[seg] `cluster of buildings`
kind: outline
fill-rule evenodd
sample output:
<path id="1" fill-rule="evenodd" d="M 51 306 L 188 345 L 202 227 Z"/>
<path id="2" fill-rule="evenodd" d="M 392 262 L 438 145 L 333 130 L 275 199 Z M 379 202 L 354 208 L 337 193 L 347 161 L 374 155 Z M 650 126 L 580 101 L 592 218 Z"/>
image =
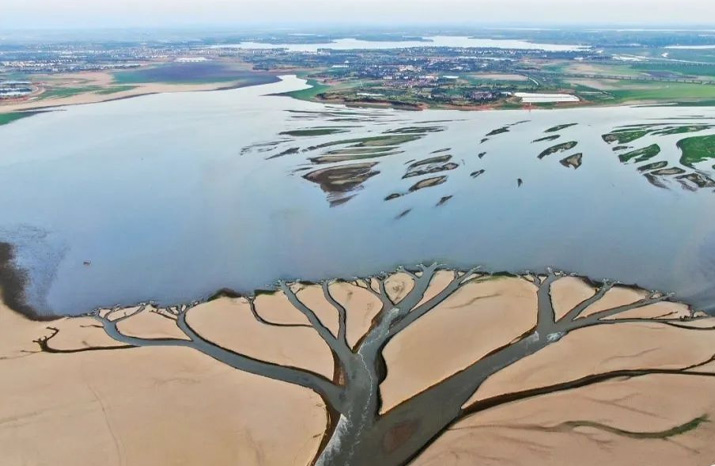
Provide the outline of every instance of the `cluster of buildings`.
<path id="1" fill-rule="evenodd" d="M 95 71 L 125 69 L 138 68 L 140 64 L 112 63 L 89 63 L 81 60 L 69 59 L 40 59 L 38 60 L 14 60 L 0 61 L 0 66 L 6 71 L 18 73 L 31 74 L 72 73 L 70 72 Z"/>

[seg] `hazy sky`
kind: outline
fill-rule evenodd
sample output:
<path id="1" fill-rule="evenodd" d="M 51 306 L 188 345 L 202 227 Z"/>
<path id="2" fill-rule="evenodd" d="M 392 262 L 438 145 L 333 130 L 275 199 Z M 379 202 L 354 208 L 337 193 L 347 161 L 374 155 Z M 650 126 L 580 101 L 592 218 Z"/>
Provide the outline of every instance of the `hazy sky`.
<path id="1" fill-rule="evenodd" d="M 419 22 L 472 23 L 635 23 L 648 24 L 699 23 L 715 23 L 715 0 L 0 0 L 0 29 L 63 27 L 180 26 L 217 24 L 221 25 L 256 22 L 270 23 L 305 22 L 355 22 L 396 23 Z"/>

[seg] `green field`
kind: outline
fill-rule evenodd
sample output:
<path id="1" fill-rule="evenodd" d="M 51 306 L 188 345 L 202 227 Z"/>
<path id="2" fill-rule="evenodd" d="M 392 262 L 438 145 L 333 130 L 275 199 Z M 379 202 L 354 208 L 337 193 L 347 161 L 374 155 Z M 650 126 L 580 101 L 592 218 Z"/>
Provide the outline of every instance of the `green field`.
<path id="1" fill-rule="evenodd" d="M 684 139 L 679 141 L 677 145 L 680 149 L 682 151 L 681 162 L 684 165 L 692 168 L 696 164 L 708 160 L 715 159 L 715 135 L 708 136 L 698 136 Z"/>
<path id="2" fill-rule="evenodd" d="M 102 88 L 98 86 L 87 86 L 85 87 L 79 87 L 57 88 L 49 89 L 41 95 L 40 99 L 59 98 L 65 98 L 87 93 L 98 92 L 102 90 Z"/>
<path id="3" fill-rule="evenodd" d="M 677 74 L 683 76 L 700 76 L 715 77 L 715 65 L 711 64 L 694 64 L 673 62 L 675 63 L 639 63 L 631 65 L 633 69 L 652 74 L 665 72 Z"/>
<path id="4" fill-rule="evenodd" d="M 715 99 L 715 85 L 676 83 L 642 82 L 641 88 L 626 88 L 630 85 L 634 84 L 633 80 L 623 84 L 624 88 L 605 91 L 609 94 L 612 95 L 617 102 L 638 101 L 660 101 L 681 102 L 693 100 L 711 100 Z"/>

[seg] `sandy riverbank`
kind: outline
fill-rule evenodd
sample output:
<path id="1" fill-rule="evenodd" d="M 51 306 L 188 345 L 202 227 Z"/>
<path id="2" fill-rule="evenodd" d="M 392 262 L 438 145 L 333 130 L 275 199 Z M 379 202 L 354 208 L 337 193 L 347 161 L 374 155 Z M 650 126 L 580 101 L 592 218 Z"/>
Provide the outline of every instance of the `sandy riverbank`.
<path id="1" fill-rule="evenodd" d="M 94 92 L 80 94 L 69 97 L 50 98 L 30 100 L 26 101 L 9 103 L 0 105 L 0 113 L 7 113 L 32 110 L 38 110 L 56 107 L 87 104 L 97 103 L 160 93 L 192 92 L 217 90 L 232 86 L 230 83 L 215 83 L 213 84 L 185 85 L 183 84 L 137 84 L 133 89 L 107 94 L 101 94 Z"/>
<path id="2" fill-rule="evenodd" d="M 65 319 L 48 323 L 31 322 L 0 305 L 0 452 L 0 465 L 198 465 L 308 465 L 319 446 L 327 419 L 321 399 L 308 390 L 234 370 L 189 348 L 151 348 L 86 351 L 67 354 L 43 354 L 32 340 L 53 334 L 48 325 L 60 330 L 50 342 L 53 349 L 68 350 L 119 346 L 88 318 Z M 625 380 L 618 380 L 502 406 L 463 420 L 444 433 L 414 464 L 449 466 L 480 464 L 538 466 L 566 464 L 597 465 L 706 465 L 715 461 L 715 423 L 698 423 L 698 427 L 668 439 L 631 436 L 598 426 L 646 434 L 670 429 L 707 416 L 715 418 L 715 379 L 655 375 Z M 536 286 L 518 277 L 502 277 L 467 285 L 389 343 L 384 354 L 388 370 L 381 388 L 385 411 L 528 331 L 536 322 Z M 590 374 L 624 368 L 680 368 L 706 360 L 715 353 L 715 332 L 682 330 L 654 322 L 596 327 L 577 331 L 534 356 L 522 360 L 488 380 L 472 399 L 476 399 L 556 383 Z M 226 348 L 281 365 L 304 367 L 332 379 L 333 362 L 329 349 L 282 293 L 260 295 L 255 301 L 258 320 L 244 298 L 223 297 L 189 310 L 188 322 L 198 333 Z M 381 304 L 375 295 L 350 283 L 332 284 L 332 295 L 347 308 L 347 340 L 353 347 L 369 327 Z M 185 338 L 170 319 L 144 312 L 121 322 L 123 333 L 148 338 Z M 578 278 L 561 278 L 551 290 L 558 317 L 594 292 L 591 285 Z M 339 322 L 335 309 L 328 304 L 319 285 L 306 285 L 297 293 L 330 331 L 337 334 Z M 626 317 L 675 318 L 691 314 L 683 304 L 659 303 L 629 313 Z M 639 300 L 645 293 L 627 288 L 615 288 L 584 314 Z M 413 287 L 409 275 L 395 274 L 385 285 L 392 300 L 398 301 Z M 439 273 L 424 299 L 429 299 L 450 281 L 448 272 Z M 714 326 L 711 319 L 688 325 Z M 713 363 L 700 370 L 715 371 Z"/>
<path id="3" fill-rule="evenodd" d="M 138 83 L 124 84 L 115 82 L 112 74 L 108 72 L 80 72 L 82 73 L 61 74 L 38 77 L 40 84 L 36 93 L 25 99 L 8 100 L 0 101 L 0 113 L 6 113 L 44 109 L 56 107 L 97 103 L 160 93 L 195 92 L 226 89 L 242 87 L 246 85 L 242 80 L 195 84 L 149 83 Z M 88 89 L 84 92 L 68 96 L 49 97 L 47 89 Z"/>

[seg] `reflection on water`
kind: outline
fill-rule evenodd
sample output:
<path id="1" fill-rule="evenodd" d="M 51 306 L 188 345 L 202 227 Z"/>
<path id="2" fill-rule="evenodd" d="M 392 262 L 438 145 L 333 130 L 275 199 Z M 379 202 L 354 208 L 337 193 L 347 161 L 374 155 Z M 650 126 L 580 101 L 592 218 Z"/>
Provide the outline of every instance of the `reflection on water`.
<path id="1" fill-rule="evenodd" d="M 267 95 L 302 87 L 304 82 L 290 78 L 272 85 L 219 92 L 161 95 L 72 108 L 33 117 L 0 128 L 0 140 L 5 141 L 0 174 L 4 194 L 0 200 L 0 239 L 18 245 L 18 265 L 29 271 L 31 304 L 42 310 L 78 314 L 94 307 L 153 300 L 171 304 L 210 295 L 220 287 L 246 291 L 264 287 L 279 278 L 315 279 L 368 274 L 403 264 L 437 260 L 457 266 L 480 264 L 493 271 L 519 271 L 553 266 L 597 278 L 605 277 L 669 291 L 704 308 L 715 309 L 715 230 L 712 159 L 697 149 L 703 141 L 679 144 L 683 139 L 712 136 L 715 110 L 671 108 L 590 109 L 461 113 L 450 111 L 403 112 L 386 109 L 348 109 Z"/>

